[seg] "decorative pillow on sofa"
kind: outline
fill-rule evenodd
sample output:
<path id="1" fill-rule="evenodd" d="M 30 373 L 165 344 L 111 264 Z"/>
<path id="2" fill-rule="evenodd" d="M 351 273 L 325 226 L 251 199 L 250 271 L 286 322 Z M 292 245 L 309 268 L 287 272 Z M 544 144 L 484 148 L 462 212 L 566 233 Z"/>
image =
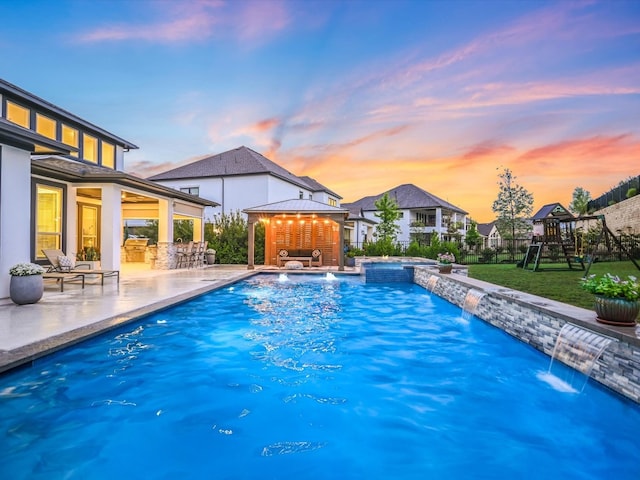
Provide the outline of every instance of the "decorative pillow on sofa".
<path id="1" fill-rule="evenodd" d="M 61 269 L 66 270 L 70 270 L 74 268 L 75 266 L 75 260 L 73 257 L 65 256 L 58 256 L 58 263 Z"/>

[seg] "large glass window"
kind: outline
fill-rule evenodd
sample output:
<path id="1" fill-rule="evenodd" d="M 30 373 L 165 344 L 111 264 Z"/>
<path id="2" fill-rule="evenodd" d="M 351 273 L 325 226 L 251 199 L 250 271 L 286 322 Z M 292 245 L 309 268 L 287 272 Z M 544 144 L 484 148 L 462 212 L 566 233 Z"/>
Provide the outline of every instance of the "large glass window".
<path id="1" fill-rule="evenodd" d="M 114 145 L 103 141 L 101 142 L 102 148 L 102 153 L 101 151 L 102 156 L 101 161 L 102 166 L 110 168 L 115 168 L 115 149 Z"/>
<path id="2" fill-rule="evenodd" d="M 40 184 L 36 184 L 36 204 L 35 208 L 36 216 L 35 258 L 40 259 L 45 259 L 41 249 L 62 249 L 62 234 L 63 192 L 62 188 Z"/>
<path id="3" fill-rule="evenodd" d="M 84 160 L 96 163 L 98 162 L 98 142 L 97 138 L 89 135 L 83 132 L 83 144 L 82 157 Z"/>
<path id="4" fill-rule="evenodd" d="M 36 132 L 46 137 L 51 139 L 56 140 L 56 121 L 39 113 L 36 113 Z"/>
<path id="5" fill-rule="evenodd" d="M 63 124 L 62 127 L 62 139 L 61 137 L 62 142 L 68 145 L 78 148 L 79 144 L 79 133 L 77 129 L 68 126 Z M 71 155 L 75 156 L 79 155 L 75 152 L 72 152 Z"/>
<path id="6" fill-rule="evenodd" d="M 7 120 L 11 122 L 26 128 L 30 128 L 30 110 L 27 108 L 21 106 L 10 101 L 7 101 L 7 112 L 6 116 Z"/>

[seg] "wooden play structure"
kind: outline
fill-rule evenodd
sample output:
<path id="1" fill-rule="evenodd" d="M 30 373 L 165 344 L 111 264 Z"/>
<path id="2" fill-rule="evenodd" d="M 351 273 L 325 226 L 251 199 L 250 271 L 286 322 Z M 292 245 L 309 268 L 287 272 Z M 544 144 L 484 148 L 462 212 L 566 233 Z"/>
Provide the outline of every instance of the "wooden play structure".
<path id="1" fill-rule="evenodd" d="M 562 257 L 566 262 L 566 267 L 555 266 L 544 270 L 572 269 L 577 268 L 585 271 L 586 277 L 592 264 L 596 260 L 602 244 L 611 255 L 614 243 L 619 249 L 620 255 L 625 254 L 640 271 L 640 266 L 634 259 L 631 254 L 607 226 L 604 215 L 558 218 L 553 217 L 540 219 L 534 222 L 532 241 L 528 248 L 521 267 L 535 271 L 542 270 L 541 265 L 543 259 L 549 259 L 553 263 L 557 263 Z"/>

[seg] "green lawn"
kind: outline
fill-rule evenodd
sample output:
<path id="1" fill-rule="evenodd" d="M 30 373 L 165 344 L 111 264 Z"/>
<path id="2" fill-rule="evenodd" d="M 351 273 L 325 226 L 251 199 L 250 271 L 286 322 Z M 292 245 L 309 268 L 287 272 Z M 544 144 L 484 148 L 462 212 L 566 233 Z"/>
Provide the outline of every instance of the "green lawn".
<path id="1" fill-rule="evenodd" d="M 518 268 L 513 264 L 475 264 L 469 266 L 469 277 L 540 296 L 576 306 L 593 309 L 593 295 L 584 291 L 580 286 L 580 280 L 585 272 L 581 270 L 540 270 L 535 272 Z M 640 272 L 630 260 L 622 262 L 597 262 L 592 265 L 589 274 L 595 274 L 599 276 L 609 273 L 623 277 L 630 275 L 640 278 Z M 542 269 L 555 267 L 559 268 L 566 267 L 566 264 L 560 265 L 543 264 Z"/>

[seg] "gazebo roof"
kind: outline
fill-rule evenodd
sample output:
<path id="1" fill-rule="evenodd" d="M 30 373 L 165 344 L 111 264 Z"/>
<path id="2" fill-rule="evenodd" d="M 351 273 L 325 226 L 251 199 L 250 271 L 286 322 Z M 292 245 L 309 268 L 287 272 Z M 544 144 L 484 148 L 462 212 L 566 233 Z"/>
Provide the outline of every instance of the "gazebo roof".
<path id="1" fill-rule="evenodd" d="M 244 209 L 243 212 L 248 214 L 255 213 L 270 213 L 277 214 L 281 213 L 294 214 L 342 214 L 346 215 L 350 212 L 347 209 L 333 206 L 312 200 L 304 199 L 292 199 Z"/>

